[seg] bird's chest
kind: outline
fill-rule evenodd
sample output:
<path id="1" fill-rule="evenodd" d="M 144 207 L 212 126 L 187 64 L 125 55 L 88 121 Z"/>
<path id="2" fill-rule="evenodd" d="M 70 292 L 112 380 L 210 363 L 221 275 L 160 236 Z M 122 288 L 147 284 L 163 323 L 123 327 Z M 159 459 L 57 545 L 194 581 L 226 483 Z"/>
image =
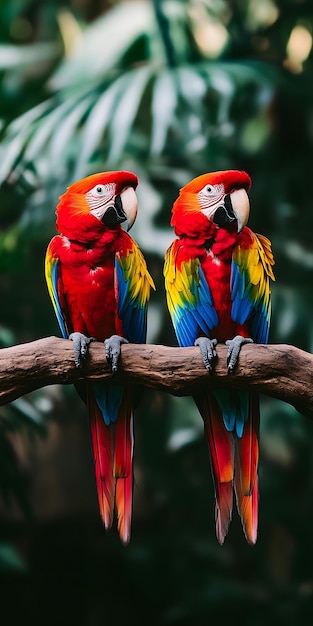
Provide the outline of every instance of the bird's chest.
<path id="1" fill-rule="evenodd" d="M 225 261 L 218 258 L 210 250 L 201 264 L 207 281 L 209 285 L 211 292 L 214 301 L 226 304 L 231 301 L 230 287 L 231 267 L 230 260 Z"/>
<path id="2" fill-rule="evenodd" d="M 73 289 L 81 290 L 88 289 L 88 291 L 107 290 L 113 289 L 114 281 L 114 276 L 115 252 L 106 253 L 95 247 L 79 247 L 71 244 L 70 248 L 64 251 L 60 256 L 60 260 L 62 268 L 62 275 L 67 278 L 66 285 L 72 285 Z"/>
<path id="3" fill-rule="evenodd" d="M 208 251 L 206 257 L 201 263 L 204 274 L 210 289 L 214 305 L 218 315 L 219 323 L 216 335 L 220 341 L 226 340 L 233 333 L 233 323 L 231 315 L 232 306 L 231 293 L 231 256 L 226 259 L 221 259 L 217 257 L 210 251 Z"/>
<path id="4" fill-rule="evenodd" d="M 61 267 L 60 278 L 64 295 L 74 330 L 102 339 L 116 332 L 116 322 L 117 306 L 114 283 L 114 275 L 115 253 L 111 252 L 106 254 L 97 248 L 76 248 L 72 245 L 70 250 L 60 256 Z"/>

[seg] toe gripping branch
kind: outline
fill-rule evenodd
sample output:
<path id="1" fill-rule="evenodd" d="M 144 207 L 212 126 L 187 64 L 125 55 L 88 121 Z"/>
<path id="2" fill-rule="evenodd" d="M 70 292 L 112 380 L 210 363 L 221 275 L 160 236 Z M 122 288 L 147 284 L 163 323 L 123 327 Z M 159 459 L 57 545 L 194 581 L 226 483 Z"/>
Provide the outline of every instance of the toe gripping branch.
<path id="1" fill-rule="evenodd" d="M 233 339 L 225 341 L 228 348 L 227 357 L 228 373 L 231 373 L 237 364 L 240 352 L 242 346 L 249 343 L 253 343 L 252 339 L 248 337 L 243 337 L 240 335 L 236 335 Z"/>
<path id="2" fill-rule="evenodd" d="M 217 353 L 215 348 L 218 342 L 217 339 L 210 339 L 206 337 L 198 337 L 194 343 L 194 345 L 200 347 L 201 356 L 204 364 L 207 370 L 213 375 L 213 370 L 214 362 L 217 356 Z"/>
<path id="3" fill-rule="evenodd" d="M 112 373 L 116 373 L 118 369 L 118 363 L 121 352 L 121 345 L 124 344 L 129 343 L 127 339 L 118 335 L 113 335 L 104 341 L 106 357 L 111 366 Z M 73 341 L 74 353 L 74 360 L 76 367 L 81 367 L 88 353 L 89 344 L 93 341 L 97 340 L 93 337 L 88 337 L 82 333 L 78 332 L 74 332 L 69 335 L 69 339 Z"/>
<path id="4" fill-rule="evenodd" d="M 213 375 L 214 362 L 217 356 L 216 347 L 218 342 L 217 339 L 210 339 L 206 337 L 198 337 L 193 345 L 200 347 L 201 356 L 206 369 Z M 248 337 L 244 337 L 240 335 L 236 335 L 233 339 L 225 341 L 228 347 L 227 358 L 228 373 L 232 372 L 237 364 L 240 352 L 242 346 L 249 343 L 253 343 L 252 339 Z"/>
<path id="5" fill-rule="evenodd" d="M 69 340 L 73 341 L 74 353 L 74 360 L 76 367 L 81 367 L 88 353 L 88 348 L 90 343 L 96 339 L 92 337 L 88 337 L 82 333 L 78 332 L 74 332 L 69 335 Z"/>
<path id="6" fill-rule="evenodd" d="M 118 369 L 118 362 L 120 357 L 121 351 L 121 345 L 129 343 L 127 339 L 118 335 L 113 335 L 109 338 L 105 339 L 104 343 L 105 347 L 105 351 L 106 357 L 111 366 L 112 373 L 116 373 Z"/>

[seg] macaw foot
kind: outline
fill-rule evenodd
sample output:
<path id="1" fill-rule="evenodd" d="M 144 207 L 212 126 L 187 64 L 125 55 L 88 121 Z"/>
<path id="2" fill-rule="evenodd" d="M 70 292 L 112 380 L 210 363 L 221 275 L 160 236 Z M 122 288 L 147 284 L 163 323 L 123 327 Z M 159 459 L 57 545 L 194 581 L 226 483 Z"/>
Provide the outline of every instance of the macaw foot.
<path id="1" fill-rule="evenodd" d="M 80 367 L 85 359 L 88 352 L 88 347 L 90 343 L 95 340 L 93 337 L 88 337 L 83 334 L 79 332 L 74 332 L 69 335 L 69 339 L 73 341 L 74 347 L 74 359 L 76 367 Z"/>
<path id="2" fill-rule="evenodd" d="M 231 340 L 226 340 L 226 344 L 228 347 L 227 359 L 228 373 L 232 372 L 237 363 L 240 351 L 242 346 L 249 343 L 253 343 L 253 339 L 244 337 L 237 335 Z"/>
<path id="3" fill-rule="evenodd" d="M 217 354 L 215 348 L 218 342 L 217 339 L 210 339 L 206 337 L 198 337 L 194 343 L 194 345 L 200 347 L 201 356 L 204 364 L 208 371 L 212 374 L 213 372 L 213 363 L 216 358 Z"/>
<path id="4" fill-rule="evenodd" d="M 118 369 L 118 363 L 121 352 L 121 345 L 129 343 L 127 339 L 118 335 L 113 335 L 109 338 L 105 339 L 104 343 L 105 345 L 105 352 L 107 360 L 109 361 L 111 365 L 112 373 L 116 373 Z"/>

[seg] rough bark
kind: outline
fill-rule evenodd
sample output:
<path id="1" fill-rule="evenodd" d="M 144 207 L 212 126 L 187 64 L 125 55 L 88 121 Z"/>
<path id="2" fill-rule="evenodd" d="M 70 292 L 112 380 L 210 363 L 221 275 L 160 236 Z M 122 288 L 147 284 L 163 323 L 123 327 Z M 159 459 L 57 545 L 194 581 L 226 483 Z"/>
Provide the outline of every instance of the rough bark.
<path id="1" fill-rule="evenodd" d="M 227 348 L 222 345 L 217 345 L 217 358 L 214 376 L 210 375 L 203 365 L 198 347 L 181 348 L 158 345 L 145 345 L 130 344 L 122 346 L 122 351 L 119 372 L 113 376 L 116 381 L 126 381 L 139 384 L 178 396 L 191 395 L 200 385 L 219 386 L 256 390 L 262 393 L 282 400 L 294 406 L 303 415 L 313 418 L 313 355 L 290 345 L 281 344 L 261 345 L 247 345 L 242 348 L 236 370 L 231 374 L 227 373 L 226 360 Z M 0 404 L 5 404 L 36 389 L 53 384 L 69 384 L 84 378 L 94 380 L 99 378 L 108 380 L 112 376 L 109 365 L 106 361 L 103 344 L 99 342 L 90 343 L 89 354 L 82 368 L 76 369 L 73 359 L 73 345 L 71 341 L 53 337 L 48 337 L 36 341 L 1 349 L 0 354 Z"/>

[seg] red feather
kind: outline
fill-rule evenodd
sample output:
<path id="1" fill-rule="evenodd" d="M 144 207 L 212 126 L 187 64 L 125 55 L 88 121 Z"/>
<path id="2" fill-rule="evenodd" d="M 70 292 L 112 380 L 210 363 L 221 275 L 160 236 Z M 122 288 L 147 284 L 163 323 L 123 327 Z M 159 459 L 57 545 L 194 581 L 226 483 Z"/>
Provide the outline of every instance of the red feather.
<path id="1" fill-rule="evenodd" d="M 126 392 L 123 402 L 119 411 L 118 418 L 115 427 L 114 457 L 113 464 L 114 469 L 113 471 L 115 478 L 124 478 L 128 476 L 132 473 L 133 439 L 133 420 L 131 400 L 129 392 Z"/>
<path id="2" fill-rule="evenodd" d="M 242 437 L 236 439 L 236 459 L 235 482 L 235 489 L 237 505 L 238 510 L 246 537 L 249 543 L 254 544 L 257 538 L 258 514 L 258 476 L 259 444 L 259 401 L 258 394 L 252 393 L 249 396 L 249 415 L 248 420 L 245 425 Z"/>
<path id="3" fill-rule="evenodd" d="M 100 514 L 105 526 L 106 530 L 110 529 L 113 521 L 116 479 L 113 474 L 113 458 L 112 451 L 113 445 L 111 428 L 104 423 L 103 417 L 100 411 L 92 393 L 88 393 L 88 411 L 94 458 L 94 467 L 98 497 Z"/>
<path id="4" fill-rule="evenodd" d="M 210 451 L 210 456 L 215 492 L 215 508 L 216 532 L 219 543 L 223 544 L 227 533 L 232 516 L 233 504 L 234 456 L 234 439 L 232 433 L 228 432 L 225 428 L 220 410 L 213 396 L 207 391 L 194 398 L 204 421 L 204 427 Z"/>
<path id="5" fill-rule="evenodd" d="M 125 478 L 119 478 L 116 482 L 116 503 L 118 522 L 118 531 L 122 541 L 126 546 L 129 542 L 130 536 L 132 509 L 133 481 L 132 474 L 130 474 Z"/>

